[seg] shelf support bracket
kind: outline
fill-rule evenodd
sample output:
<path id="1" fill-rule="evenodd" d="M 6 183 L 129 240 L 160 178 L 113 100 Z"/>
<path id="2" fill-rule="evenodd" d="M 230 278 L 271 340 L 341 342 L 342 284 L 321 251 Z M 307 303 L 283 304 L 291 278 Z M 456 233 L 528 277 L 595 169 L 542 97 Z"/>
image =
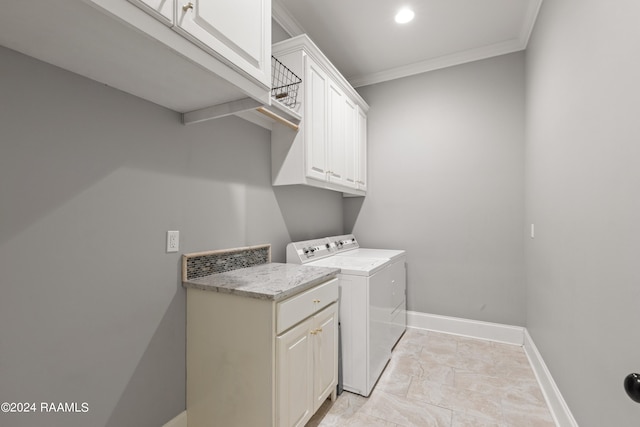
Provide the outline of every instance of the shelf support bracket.
<path id="1" fill-rule="evenodd" d="M 192 124 L 224 117 L 241 112 L 255 109 L 264 105 L 262 103 L 251 98 L 244 98 L 239 100 L 229 102 L 209 107 L 188 112 L 182 114 L 182 121 L 184 125 L 188 125 Z"/>

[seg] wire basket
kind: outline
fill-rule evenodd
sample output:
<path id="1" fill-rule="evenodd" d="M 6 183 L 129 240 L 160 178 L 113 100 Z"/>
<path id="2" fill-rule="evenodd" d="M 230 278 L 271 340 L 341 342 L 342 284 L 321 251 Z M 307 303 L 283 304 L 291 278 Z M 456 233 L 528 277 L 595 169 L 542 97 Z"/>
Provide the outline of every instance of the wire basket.
<path id="1" fill-rule="evenodd" d="M 302 81 L 299 77 L 272 55 L 272 87 L 271 96 L 279 102 L 290 108 L 294 108 L 297 102 L 298 90 Z"/>

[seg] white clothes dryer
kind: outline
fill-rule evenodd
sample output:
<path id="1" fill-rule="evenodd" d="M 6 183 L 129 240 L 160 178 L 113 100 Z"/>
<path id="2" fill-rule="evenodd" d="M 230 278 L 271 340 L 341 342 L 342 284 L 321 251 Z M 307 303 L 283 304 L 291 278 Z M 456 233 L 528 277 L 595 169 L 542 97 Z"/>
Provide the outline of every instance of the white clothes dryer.
<path id="1" fill-rule="evenodd" d="M 330 244 L 336 248 L 335 255 L 346 256 L 357 256 L 369 258 L 382 258 L 389 259 L 393 261 L 397 261 L 401 258 L 406 258 L 406 250 L 383 249 L 362 248 L 353 234 L 348 234 L 346 235 L 332 236 L 328 237 Z"/>
<path id="2" fill-rule="evenodd" d="M 361 248 L 358 242 L 353 234 L 341 235 L 328 237 L 330 243 L 335 249 L 335 256 L 340 257 L 367 258 L 376 258 L 387 259 L 391 262 L 388 265 L 386 273 L 390 286 L 392 308 L 390 313 L 389 330 L 389 339 L 393 348 L 406 330 L 407 324 L 406 277 L 406 251 L 402 250 L 379 249 Z"/>

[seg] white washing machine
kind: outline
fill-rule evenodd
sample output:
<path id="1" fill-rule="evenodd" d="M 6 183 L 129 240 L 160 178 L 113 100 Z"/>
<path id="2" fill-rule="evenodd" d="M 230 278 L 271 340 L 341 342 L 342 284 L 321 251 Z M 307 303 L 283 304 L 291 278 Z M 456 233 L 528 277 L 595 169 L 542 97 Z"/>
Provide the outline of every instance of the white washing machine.
<path id="1" fill-rule="evenodd" d="M 337 249 L 335 251 L 335 256 L 346 257 L 375 258 L 388 259 L 390 262 L 387 273 L 391 282 L 391 288 L 392 308 L 390 316 L 390 339 L 392 343 L 392 348 L 397 343 L 406 330 L 407 322 L 406 299 L 406 251 L 402 250 L 378 249 L 361 248 L 358 242 L 353 234 L 334 236 L 328 237 L 330 244 Z"/>
<path id="2" fill-rule="evenodd" d="M 336 246 L 327 238 L 290 243 L 287 247 L 287 262 L 309 265 L 339 268 L 340 300 L 339 311 L 342 339 L 342 357 L 343 389 L 368 397 L 391 356 L 391 351 L 395 343 L 391 319 L 393 311 L 396 306 L 393 296 L 393 285 L 389 268 L 392 263 L 389 258 L 356 256 L 337 256 Z"/>

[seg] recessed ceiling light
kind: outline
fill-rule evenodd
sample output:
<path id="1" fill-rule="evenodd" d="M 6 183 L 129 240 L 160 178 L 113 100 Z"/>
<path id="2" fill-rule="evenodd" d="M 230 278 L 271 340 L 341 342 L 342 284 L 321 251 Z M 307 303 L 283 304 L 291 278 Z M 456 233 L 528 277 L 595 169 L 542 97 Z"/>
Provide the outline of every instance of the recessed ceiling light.
<path id="1" fill-rule="evenodd" d="M 404 8 L 399 11 L 395 16 L 395 21 L 400 24 L 408 23 L 409 22 L 413 19 L 415 15 L 413 11 L 407 8 Z"/>

